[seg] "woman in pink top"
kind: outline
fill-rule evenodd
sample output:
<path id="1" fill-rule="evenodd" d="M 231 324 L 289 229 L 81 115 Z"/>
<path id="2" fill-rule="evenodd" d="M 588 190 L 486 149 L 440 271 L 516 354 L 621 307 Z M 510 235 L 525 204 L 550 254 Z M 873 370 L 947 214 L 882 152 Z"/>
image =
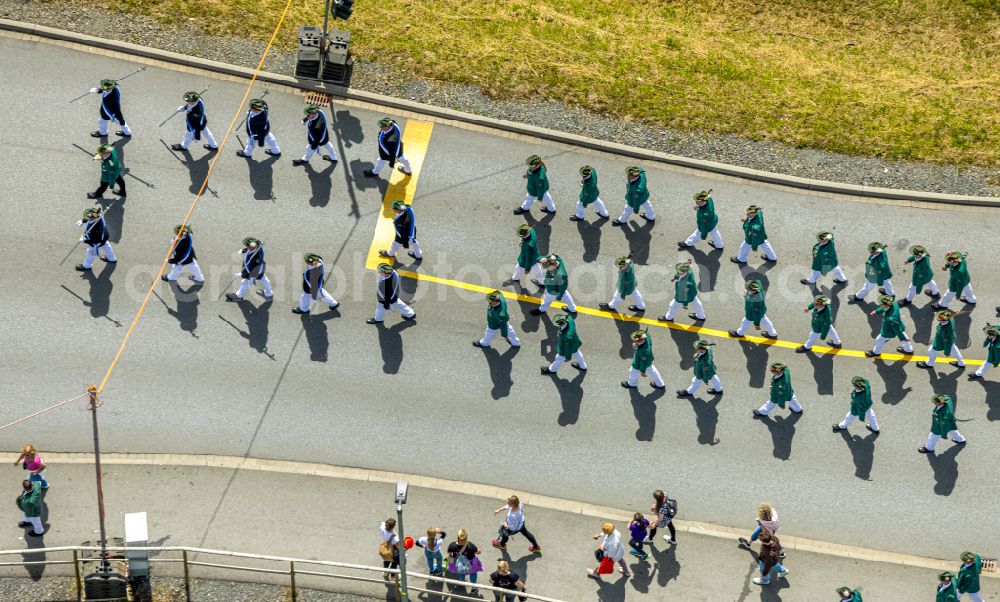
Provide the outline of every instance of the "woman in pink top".
<path id="1" fill-rule="evenodd" d="M 35 448 L 30 444 L 24 446 L 21 453 L 14 463 L 16 465 L 22 463 L 23 468 L 29 472 L 29 480 L 33 482 L 40 482 L 41 489 L 45 490 L 49 486 L 45 478 L 44 473 L 46 466 Z"/>
<path id="2" fill-rule="evenodd" d="M 780 526 L 776 510 L 770 504 L 764 503 L 757 507 L 756 516 L 757 525 L 751 535 L 750 539 L 739 538 L 739 547 L 749 550 L 753 541 L 756 541 L 764 530 L 773 536 L 777 532 Z"/>

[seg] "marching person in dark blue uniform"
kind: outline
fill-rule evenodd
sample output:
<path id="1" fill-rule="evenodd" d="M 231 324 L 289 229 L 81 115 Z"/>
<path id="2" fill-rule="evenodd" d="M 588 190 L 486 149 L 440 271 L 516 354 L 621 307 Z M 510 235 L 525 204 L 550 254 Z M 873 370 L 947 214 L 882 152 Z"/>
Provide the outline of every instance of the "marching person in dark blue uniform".
<path id="1" fill-rule="evenodd" d="M 303 257 L 306 267 L 303 274 L 302 292 L 299 307 L 291 309 L 292 313 L 299 314 L 308 314 L 313 303 L 321 299 L 326 302 L 331 311 L 340 305 L 324 287 L 325 281 L 325 266 L 320 255 L 313 253 L 308 253 Z"/>
<path id="2" fill-rule="evenodd" d="M 104 219 L 102 209 L 95 207 L 86 210 L 83 215 L 84 219 L 76 223 L 84 228 L 84 232 L 80 240 L 87 245 L 85 258 L 82 264 L 78 264 L 75 269 L 82 272 L 91 270 L 95 259 L 99 257 L 99 253 L 102 249 L 105 254 L 101 259 L 109 263 L 115 263 L 117 259 L 109 242 L 109 233 Z"/>
<path id="3" fill-rule="evenodd" d="M 413 251 L 408 251 L 408 255 L 418 261 L 422 260 L 422 252 L 419 244 L 415 237 L 416 232 L 414 214 L 411 206 L 401 200 L 392 201 L 391 207 L 395 213 L 394 221 L 395 237 L 388 250 L 379 250 L 379 256 L 386 258 L 394 258 L 400 247 L 408 249 L 413 245 Z"/>
<path id="4" fill-rule="evenodd" d="M 264 153 L 276 157 L 280 156 L 281 152 L 274 135 L 270 132 L 269 111 L 267 103 L 260 99 L 252 99 L 249 104 L 249 108 L 246 120 L 246 133 L 248 137 L 246 147 L 242 150 L 237 151 L 237 156 L 251 158 L 255 145 L 263 147 L 266 141 L 269 147 Z"/>
<path id="5" fill-rule="evenodd" d="M 248 292 L 251 285 L 260 280 L 263 286 L 263 296 L 267 299 L 271 299 L 273 295 L 271 284 L 265 273 L 266 265 L 262 242 L 252 237 L 248 237 L 243 240 L 243 248 L 239 251 L 243 256 L 243 263 L 240 275 L 242 279 L 240 288 L 237 293 L 226 293 L 226 299 L 233 302 L 243 300 Z"/>
<path id="6" fill-rule="evenodd" d="M 377 177 L 386 163 L 389 162 L 390 168 L 394 168 L 397 160 L 401 163 L 399 170 L 406 175 L 411 175 L 412 173 L 409 161 L 403 154 L 403 147 L 401 130 L 394 120 L 389 117 L 384 117 L 379 122 L 380 132 L 378 137 L 379 157 L 371 170 L 365 170 L 364 175 L 370 177 Z"/>
<path id="7" fill-rule="evenodd" d="M 186 112 L 186 131 L 182 142 L 171 146 L 174 151 L 186 151 L 192 140 L 200 140 L 203 132 L 208 142 L 202 146 L 208 150 L 218 150 L 218 145 L 213 135 L 207 126 L 207 120 L 204 103 L 199 94 L 193 91 L 189 91 L 184 94 L 183 98 L 186 104 L 178 107 L 177 112 Z"/>
<path id="8" fill-rule="evenodd" d="M 395 269 L 388 262 L 377 265 L 376 295 L 377 299 L 374 317 L 366 320 L 366 324 L 383 324 L 386 310 L 395 309 L 399 310 L 404 320 L 414 320 L 415 312 L 404 302 L 399 298 L 400 278 Z"/>
<path id="9" fill-rule="evenodd" d="M 176 244 L 174 244 L 172 254 L 168 261 L 172 266 L 171 274 L 161 276 L 162 280 L 170 282 L 176 281 L 182 272 L 183 267 L 187 267 L 190 271 L 193 280 L 197 283 L 204 283 L 204 277 L 196 260 L 196 256 L 193 244 L 191 227 L 186 225 L 179 225 L 174 228 Z"/>
<path id="10" fill-rule="evenodd" d="M 297 166 L 309 162 L 314 153 L 321 147 L 327 152 L 322 158 L 333 163 L 338 161 L 337 153 L 330 140 L 327 124 L 327 118 L 324 112 L 315 104 L 309 104 L 304 110 L 303 125 L 307 126 L 307 146 L 302 159 L 293 159 L 292 164 Z"/>
<path id="11" fill-rule="evenodd" d="M 102 97 L 99 113 L 98 130 L 91 133 L 91 136 L 100 138 L 108 136 L 108 121 L 115 121 L 122 128 L 115 133 L 123 137 L 130 137 L 132 133 L 124 118 L 120 102 L 121 98 L 120 91 L 115 80 L 105 79 L 100 82 L 100 88 L 91 88 L 91 93 L 100 93 Z"/>

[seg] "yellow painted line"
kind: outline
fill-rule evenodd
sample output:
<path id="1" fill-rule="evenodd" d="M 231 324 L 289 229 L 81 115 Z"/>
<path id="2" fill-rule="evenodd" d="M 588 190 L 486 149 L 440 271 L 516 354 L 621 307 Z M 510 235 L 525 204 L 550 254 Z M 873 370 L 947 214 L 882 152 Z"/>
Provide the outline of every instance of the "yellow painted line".
<path id="1" fill-rule="evenodd" d="M 377 253 L 381 249 L 387 249 L 394 238 L 394 229 L 392 219 L 395 215 L 391 208 L 391 202 L 403 199 L 408 205 L 412 203 L 418 180 L 434 126 L 433 122 L 412 120 L 407 121 L 402 133 L 402 142 L 404 146 L 404 153 L 410 163 L 412 175 L 407 176 L 393 167 L 382 205 L 382 208 L 365 264 L 367 269 L 374 269 L 382 262 L 394 263 L 392 259 L 384 258 Z"/>

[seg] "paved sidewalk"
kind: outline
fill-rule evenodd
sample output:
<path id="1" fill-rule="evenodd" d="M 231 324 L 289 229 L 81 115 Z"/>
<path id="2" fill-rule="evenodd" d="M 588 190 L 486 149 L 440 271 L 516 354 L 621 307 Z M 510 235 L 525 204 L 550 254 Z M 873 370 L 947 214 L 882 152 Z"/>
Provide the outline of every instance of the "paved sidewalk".
<path id="1" fill-rule="evenodd" d="M 488 545 L 499 522 L 491 515 L 501 500 L 412 487 L 404 521 L 408 534 L 416 535 L 430 526 L 441 526 L 452 537 L 459 527 L 469 530 L 471 541 L 484 548 L 482 558 L 489 571 L 501 555 L 511 561 L 532 592 L 564 600 L 780 600 L 788 602 L 833 599 L 835 587 L 845 584 L 861 588 L 866 601 L 933 600 L 936 571 L 794 551 L 788 554 L 789 577 L 763 589 L 750 582 L 756 573 L 751 555 L 725 539 L 680 532 L 676 549 L 659 538 L 647 563 L 628 557 L 635 576 L 596 583 L 585 577 L 584 570 L 592 564 L 594 543 L 589 536 L 598 531 L 602 519 L 527 506 L 527 523 L 544 548 L 542 556 L 528 554 L 526 541 L 515 536 L 504 555 Z M 150 536 L 153 545 L 179 545 L 377 565 L 378 523 L 395 513 L 392 484 L 248 470 L 167 466 L 135 466 L 106 464 L 104 486 L 110 537 L 122 537 L 124 512 L 148 511 Z M 96 505 L 91 465 L 53 465 L 49 471 L 51 487 L 46 497 L 49 529 L 41 541 L 30 541 L 30 547 L 70 545 L 96 539 Z M 13 512 L 6 513 L 3 527 L 5 549 L 26 545 Z M 387 595 L 384 586 L 330 581 L 336 590 L 383 598 Z M 985 598 L 1000 599 L 1000 580 L 983 578 Z M 5 478 L 14 496 L 21 469 L 7 465 Z M 195 575 L 243 579 L 247 573 L 215 573 L 199 567 Z M 411 571 L 426 571 L 422 552 L 410 552 Z M 34 578 L 53 574 L 58 570 L 32 571 Z M 0 575 L 25 574 L 12 568 Z M 156 565 L 161 573 L 171 566 Z M 414 599 L 435 600 L 424 594 Z M 686 510 L 681 496 L 680 515 Z"/>

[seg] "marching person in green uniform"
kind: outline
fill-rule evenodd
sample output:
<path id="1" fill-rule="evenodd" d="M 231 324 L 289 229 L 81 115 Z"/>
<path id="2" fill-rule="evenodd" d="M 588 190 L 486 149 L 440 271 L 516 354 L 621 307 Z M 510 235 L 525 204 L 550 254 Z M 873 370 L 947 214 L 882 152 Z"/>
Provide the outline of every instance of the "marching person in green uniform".
<path id="1" fill-rule="evenodd" d="M 954 414 L 954 403 L 951 397 L 945 394 L 932 396 L 931 400 L 935 406 L 932 412 L 932 423 L 926 444 L 917 449 L 921 453 L 933 453 L 939 440 L 943 437 L 951 439 L 955 444 L 962 445 L 966 443 L 966 439 L 957 429 L 957 425 Z"/>
<path id="2" fill-rule="evenodd" d="M 486 295 L 487 305 L 486 315 L 487 323 L 483 338 L 472 342 L 473 346 L 480 348 L 489 348 L 493 339 L 499 334 L 513 347 L 520 347 L 521 343 L 513 327 L 509 322 L 510 318 L 505 297 L 500 291 L 496 290 Z"/>
<path id="3" fill-rule="evenodd" d="M 694 374 L 688 389 L 677 390 L 677 397 L 689 397 L 695 394 L 703 382 L 709 385 L 707 392 L 713 395 L 723 395 L 723 390 L 721 382 L 716 372 L 716 367 L 714 363 L 713 351 L 711 347 L 716 345 L 705 340 L 699 340 L 694 343 L 695 352 L 694 357 Z"/>
<path id="4" fill-rule="evenodd" d="M 632 213 L 639 213 L 640 217 L 651 222 L 655 220 L 655 213 L 649 200 L 650 194 L 647 187 L 645 170 L 637 166 L 631 166 L 626 169 L 627 181 L 626 194 L 625 199 L 626 203 L 621 215 L 616 219 L 612 221 L 613 225 L 618 226 L 623 225 L 629 218 Z"/>
<path id="5" fill-rule="evenodd" d="M 571 365 L 582 372 L 587 370 L 586 362 L 580 348 L 582 344 L 577 334 L 574 318 L 570 315 L 559 314 L 553 317 L 553 322 L 559 330 L 556 345 L 556 356 L 553 362 L 548 366 L 543 366 L 540 371 L 544 375 L 554 375 L 564 362 L 572 358 Z"/>
<path id="6" fill-rule="evenodd" d="M 542 267 L 538 262 L 539 256 L 537 245 L 537 235 L 532 227 L 527 224 L 519 224 L 516 229 L 516 233 L 521 239 L 516 268 L 511 278 L 502 283 L 505 287 L 520 281 L 526 271 L 530 273 L 531 282 L 541 287 L 543 278 Z"/>
<path id="7" fill-rule="evenodd" d="M 577 314 L 576 306 L 568 289 L 568 275 L 564 264 L 558 255 L 551 254 L 538 260 L 544 273 L 544 292 L 541 306 L 532 310 L 532 314 L 537 315 L 545 314 L 553 301 L 561 301 L 565 303 L 563 310 L 571 314 Z"/>
<path id="8" fill-rule="evenodd" d="M 41 486 L 41 482 L 37 482 L 26 479 L 22 481 L 22 489 L 21 493 L 17 498 L 17 506 L 22 512 L 22 519 L 17 525 L 22 528 L 32 527 L 27 533 L 27 535 L 37 537 L 43 535 L 45 529 L 41 518 L 43 506 L 43 494 Z"/>
<path id="9" fill-rule="evenodd" d="M 654 358 L 651 341 L 647 330 L 634 331 L 630 336 L 634 350 L 634 354 L 630 367 L 627 380 L 620 383 L 622 387 L 629 389 L 637 388 L 640 375 L 644 377 L 648 374 L 651 379 L 653 388 L 658 389 L 665 389 L 665 384 L 659 372 L 653 363 Z"/>
<path id="10" fill-rule="evenodd" d="M 719 219 L 714 209 L 714 202 L 711 196 L 711 190 L 703 191 L 694 194 L 694 208 L 696 212 L 696 229 L 687 239 L 678 243 L 679 250 L 683 250 L 694 246 L 700 240 L 709 240 L 709 245 L 717 250 L 722 250 L 724 245 L 718 226 Z"/>
<path id="11" fill-rule="evenodd" d="M 845 586 L 837 589 L 836 591 L 839 596 L 840 602 L 863 602 L 861 594 L 858 590 Z"/>
<path id="12" fill-rule="evenodd" d="M 811 312 L 811 331 L 806 343 L 796 348 L 796 353 L 804 353 L 811 350 L 817 339 L 831 337 L 825 341 L 829 347 L 838 348 L 842 347 L 842 342 L 832 322 L 832 316 L 829 299 L 823 295 L 817 295 L 812 302 L 804 310 L 805 314 Z"/>
<path id="13" fill-rule="evenodd" d="M 983 598 L 980 594 L 980 575 L 982 567 L 982 562 L 979 555 L 969 551 L 964 551 L 960 557 L 963 563 L 960 567 L 955 583 L 960 597 L 968 594 L 969 598 L 974 602 L 983 602 Z"/>
<path id="14" fill-rule="evenodd" d="M 600 218 L 607 219 L 609 214 L 603 202 L 600 198 L 597 182 L 597 171 L 591 166 L 585 164 L 580 170 L 582 188 L 579 197 L 575 214 L 569 218 L 572 221 L 579 221 L 583 220 L 586 207 L 593 204 Z"/>
<path id="15" fill-rule="evenodd" d="M 957 313 L 944 309 L 936 312 L 935 316 L 937 323 L 934 339 L 928 353 L 928 360 L 917 362 L 917 367 L 932 369 L 939 352 L 948 357 L 953 357 L 957 358 L 948 363 L 955 367 L 964 368 L 966 364 L 962 355 L 955 342 L 955 331 L 953 319 Z"/>
<path id="16" fill-rule="evenodd" d="M 872 358 L 880 356 L 885 343 L 892 338 L 899 338 L 902 344 L 897 347 L 897 352 L 909 354 L 913 352 L 912 343 L 905 331 L 905 326 L 901 317 L 899 308 L 894 296 L 886 294 L 878 296 L 879 307 L 868 314 L 872 316 L 882 315 L 882 322 L 880 331 L 876 338 L 873 350 L 865 352 L 866 357 Z"/>
<path id="17" fill-rule="evenodd" d="M 751 324 L 755 326 L 755 331 L 761 331 L 761 325 L 765 333 L 765 337 L 771 339 L 777 339 L 777 333 L 771 321 L 766 315 L 767 309 L 765 300 L 766 293 L 761 280 L 749 280 L 745 282 L 744 303 L 744 317 L 738 329 L 728 331 L 729 335 L 735 338 L 742 338 Z"/>
<path id="18" fill-rule="evenodd" d="M 767 416 L 776 407 L 785 408 L 786 402 L 793 413 L 800 413 L 804 410 L 799 403 L 792 387 L 790 372 L 786 366 L 778 361 L 770 365 L 771 374 L 769 399 L 759 408 L 753 410 L 753 417 L 760 417 Z"/>
<path id="19" fill-rule="evenodd" d="M 905 264 L 913 264 L 913 270 L 911 282 L 906 297 L 898 303 L 902 306 L 910 304 L 919 292 L 924 291 L 926 295 L 935 299 L 940 297 L 939 287 L 933 278 L 933 272 L 926 249 L 920 245 L 914 245 L 909 248 L 910 256 L 905 260 Z"/>
<path id="20" fill-rule="evenodd" d="M 634 271 L 634 261 L 629 255 L 616 258 L 615 262 L 618 269 L 618 274 L 615 293 L 610 303 L 602 303 L 598 306 L 601 310 L 617 312 L 618 305 L 631 294 L 635 303 L 628 306 L 629 311 L 638 312 L 645 312 L 645 305 L 642 297 L 637 287 L 637 280 Z"/>
<path id="21" fill-rule="evenodd" d="M 967 266 L 967 253 L 953 251 L 946 254 L 946 263 L 941 270 L 949 272 L 948 289 L 940 301 L 932 306 L 936 309 L 947 308 L 956 297 L 961 301 L 968 304 L 976 304 L 976 299 L 971 285 L 971 281 Z"/>
<path id="22" fill-rule="evenodd" d="M 703 306 L 698 296 L 698 283 L 691 270 L 692 260 L 688 259 L 684 262 L 675 264 L 675 275 L 671 280 L 675 287 L 675 295 L 671 301 L 666 314 L 658 317 L 659 322 L 672 322 L 677 311 L 682 306 L 685 310 L 692 304 L 695 311 L 688 314 L 690 318 L 703 322 L 706 318 Z"/>
<path id="23" fill-rule="evenodd" d="M 980 378 L 991 368 L 1000 365 L 1000 326 L 987 323 L 983 330 L 986 337 L 983 342 L 983 347 L 987 347 L 988 353 L 987 358 L 979 369 L 974 373 L 969 375 L 969 381 Z"/>
<path id="24" fill-rule="evenodd" d="M 958 602 L 959 598 L 954 582 L 955 575 L 950 572 L 943 572 L 938 576 L 939 580 L 935 602 Z"/>
<path id="25" fill-rule="evenodd" d="M 526 195 L 523 204 L 513 210 L 515 215 L 520 215 L 529 211 L 535 202 L 544 202 L 543 213 L 556 213 L 556 208 L 553 199 L 549 192 L 549 183 L 545 165 L 541 157 L 537 155 L 530 155 L 526 161 L 528 168 L 522 177 L 527 180 Z"/>
<path id="26" fill-rule="evenodd" d="M 745 215 L 741 220 L 744 233 L 744 239 L 741 243 L 737 256 L 731 257 L 730 261 L 740 264 L 746 264 L 751 250 L 755 251 L 759 248 L 763 248 L 764 252 L 763 259 L 770 262 L 777 262 L 777 257 L 771 245 L 767 239 L 762 209 L 756 205 L 750 205 L 745 208 Z"/>
<path id="27" fill-rule="evenodd" d="M 811 285 L 816 283 L 820 277 L 832 272 L 835 284 L 847 284 L 847 278 L 839 263 L 836 251 L 833 234 L 829 232 L 824 231 L 817 234 L 817 242 L 813 245 L 812 254 L 811 272 L 808 277 L 800 280 L 802 284 Z"/>
<path id="28" fill-rule="evenodd" d="M 879 428 L 876 416 L 872 407 L 873 403 L 871 395 L 871 388 L 868 379 L 856 375 L 852 380 L 853 389 L 851 393 L 851 404 L 849 412 L 841 422 L 833 425 L 833 432 L 845 430 L 857 419 L 865 419 L 867 429 L 875 434 L 879 433 Z"/>
<path id="29" fill-rule="evenodd" d="M 866 261 L 865 284 L 857 293 L 849 298 L 849 303 L 857 303 L 863 300 L 872 289 L 878 286 L 880 291 L 889 295 L 896 296 L 891 281 L 893 274 L 889 265 L 887 254 L 885 250 L 885 245 L 879 242 L 873 242 L 868 245 L 870 255 Z"/>
<path id="30" fill-rule="evenodd" d="M 101 161 L 101 176 L 98 188 L 94 192 L 85 194 L 88 199 L 93 199 L 102 198 L 103 194 L 111 185 L 118 184 L 118 190 L 111 190 L 123 200 L 126 198 L 126 189 L 124 180 L 122 176 L 122 165 L 118 158 L 116 149 L 112 146 L 107 144 L 102 144 L 97 149 L 93 159 Z"/>

